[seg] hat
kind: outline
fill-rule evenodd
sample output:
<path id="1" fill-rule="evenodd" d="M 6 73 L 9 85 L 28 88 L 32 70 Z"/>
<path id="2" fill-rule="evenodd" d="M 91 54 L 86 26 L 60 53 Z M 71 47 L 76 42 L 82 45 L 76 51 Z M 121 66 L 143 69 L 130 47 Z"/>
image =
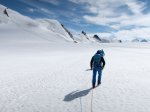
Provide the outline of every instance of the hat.
<path id="1" fill-rule="evenodd" d="M 99 54 L 103 57 L 105 54 L 103 50 L 103 49 L 99 50 L 98 50 L 96 54 Z"/>

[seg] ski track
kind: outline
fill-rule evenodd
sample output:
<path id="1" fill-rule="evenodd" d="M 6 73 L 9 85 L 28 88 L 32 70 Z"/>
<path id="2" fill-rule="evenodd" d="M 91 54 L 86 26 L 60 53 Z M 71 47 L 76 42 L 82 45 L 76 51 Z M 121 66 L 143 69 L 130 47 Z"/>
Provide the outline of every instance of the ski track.
<path id="1" fill-rule="evenodd" d="M 1 54 L 0 81 L 0 112 L 66 112 L 91 112 L 91 107 L 94 112 L 149 112 L 150 110 L 149 105 L 150 107 L 150 90 L 148 85 L 150 84 L 149 67 L 148 59 L 150 61 L 150 56 L 149 49 L 138 50 L 137 48 L 122 48 L 108 46 L 104 48 L 106 54 L 105 58 L 106 62 L 106 66 L 103 72 L 102 81 L 102 85 L 96 87 L 93 91 L 93 100 L 92 97 L 91 83 L 92 73 L 91 71 L 86 71 L 89 67 L 91 57 L 96 51 L 100 47 L 95 47 L 88 49 L 78 50 L 74 52 L 69 52 L 64 50 L 64 52 L 54 52 L 49 54 L 41 53 L 37 56 L 28 54 L 24 56 L 16 54 L 17 55 L 10 55 L 5 56 L 5 54 Z M 92 101 L 92 108 L 91 105 L 91 99 Z"/>

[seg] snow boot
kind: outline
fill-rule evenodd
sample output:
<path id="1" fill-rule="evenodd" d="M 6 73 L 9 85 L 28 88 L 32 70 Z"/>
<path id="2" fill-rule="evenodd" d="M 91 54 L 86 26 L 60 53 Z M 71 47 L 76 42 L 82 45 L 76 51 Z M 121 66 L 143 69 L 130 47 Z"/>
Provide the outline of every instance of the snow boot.
<path id="1" fill-rule="evenodd" d="M 98 79 L 98 84 L 96 85 L 100 85 L 101 83 L 100 79 L 99 81 Z"/>

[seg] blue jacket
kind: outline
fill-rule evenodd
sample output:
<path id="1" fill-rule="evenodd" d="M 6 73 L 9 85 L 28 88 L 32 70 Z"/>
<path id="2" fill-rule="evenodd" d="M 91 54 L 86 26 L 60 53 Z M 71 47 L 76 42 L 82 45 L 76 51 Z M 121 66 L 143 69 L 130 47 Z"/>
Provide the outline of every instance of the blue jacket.
<path id="1" fill-rule="evenodd" d="M 99 64 L 98 68 L 99 67 L 101 67 L 103 69 L 105 65 L 105 61 L 103 57 L 101 57 Z M 91 60 L 90 63 L 91 70 L 94 66 L 94 56 L 96 55 L 94 55 Z"/>

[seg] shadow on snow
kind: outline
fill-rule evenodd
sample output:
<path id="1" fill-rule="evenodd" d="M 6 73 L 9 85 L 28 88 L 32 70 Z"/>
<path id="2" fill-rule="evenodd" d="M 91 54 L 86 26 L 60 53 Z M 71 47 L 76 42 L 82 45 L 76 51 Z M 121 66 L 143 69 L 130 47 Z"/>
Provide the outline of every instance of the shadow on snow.
<path id="1" fill-rule="evenodd" d="M 93 89 L 91 88 L 88 89 L 80 91 L 78 90 L 72 92 L 65 96 L 64 100 L 62 100 L 68 102 L 76 99 L 77 98 L 78 98 L 88 95 L 88 93 L 91 92 L 89 91 Z"/>

